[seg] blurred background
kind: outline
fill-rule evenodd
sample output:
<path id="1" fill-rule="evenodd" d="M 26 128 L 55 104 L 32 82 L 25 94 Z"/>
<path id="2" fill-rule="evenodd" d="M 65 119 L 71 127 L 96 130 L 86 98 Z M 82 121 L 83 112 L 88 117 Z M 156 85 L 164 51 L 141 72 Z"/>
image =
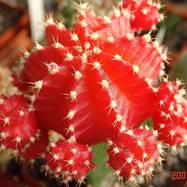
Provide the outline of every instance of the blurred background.
<path id="1" fill-rule="evenodd" d="M 50 13 L 58 20 L 62 19 L 67 27 L 71 27 L 76 19 L 76 11 L 73 5 L 73 0 L 0 0 L 0 94 L 8 94 L 16 89 L 12 85 L 11 70 L 19 60 L 23 50 L 30 50 L 34 46 L 34 42 L 39 41 L 40 43 L 44 43 L 44 24 L 46 16 Z M 180 78 L 187 86 L 187 4 L 187 0 L 163 0 L 163 8 L 165 16 L 165 21 L 158 25 L 157 36 L 160 43 L 167 47 L 169 52 L 169 61 L 166 70 L 171 79 Z M 14 159 L 9 162 L 7 167 L 8 152 L 0 152 L 0 187 L 22 187 L 26 186 L 35 187 L 60 187 L 64 186 L 48 176 L 46 176 L 38 169 L 42 161 L 40 160 L 34 165 L 30 166 L 21 164 Z M 155 177 L 146 184 L 142 181 L 141 187 L 187 187 L 186 180 L 172 180 L 171 175 L 172 171 L 187 171 L 187 150 L 186 148 L 178 153 L 173 152 L 169 153 L 162 169 L 158 168 Z M 111 170 L 105 167 L 105 162 L 107 159 L 105 156 L 106 147 L 104 144 L 93 147 L 96 157 L 94 158 L 97 166 L 95 170 L 89 175 L 86 183 L 80 186 L 99 187 L 117 187 L 124 186 L 123 184 L 119 184 L 113 176 Z M 91 2 L 96 9 L 102 14 L 106 14 L 112 10 L 112 6 L 120 0 L 92 0 Z M 75 186 L 77 185 L 73 182 L 69 186 Z M 5 170 L 5 164 L 6 166 L 6 173 Z"/>

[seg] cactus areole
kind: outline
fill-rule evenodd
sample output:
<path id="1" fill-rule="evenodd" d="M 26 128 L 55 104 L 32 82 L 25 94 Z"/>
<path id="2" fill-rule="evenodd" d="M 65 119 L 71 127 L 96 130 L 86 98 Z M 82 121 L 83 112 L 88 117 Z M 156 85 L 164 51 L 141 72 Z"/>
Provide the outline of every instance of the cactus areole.
<path id="1" fill-rule="evenodd" d="M 41 46 L 38 42 L 30 53 L 25 51 L 21 60 L 22 64 L 20 70 L 15 76 L 15 83 L 22 93 L 18 96 L 1 97 L 0 108 L 1 121 L 0 132 L 1 137 L 0 141 L 2 149 L 12 149 L 25 160 L 33 159 L 38 156 L 42 156 L 46 161 L 45 169 L 63 182 L 67 182 L 73 179 L 82 182 L 86 176 L 94 167 L 90 146 L 100 143 L 109 142 L 108 154 L 109 158 L 108 163 L 114 170 L 116 174 L 132 182 L 136 182 L 143 175 L 151 176 L 154 169 L 154 165 L 161 164 L 163 155 L 162 144 L 174 147 L 185 144 L 187 135 L 186 126 L 186 101 L 184 97 L 185 93 L 184 89 L 180 88 L 180 81 L 170 82 L 164 76 L 164 64 L 167 60 L 167 50 L 162 47 L 157 40 L 153 40 L 149 34 L 139 35 L 140 31 L 155 29 L 157 23 L 164 18 L 159 12 L 160 6 L 158 2 L 147 0 L 136 1 L 132 0 L 125 0 L 114 11 L 113 15 L 106 17 L 98 17 L 91 12 L 87 4 L 81 4 L 78 9 L 79 15 L 73 28 L 69 30 L 60 22 L 55 22 L 52 17 L 47 18 L 45 26 L 46 36 L 46 46 Z M 145 129 L 142 125 L 147 119 L 153 119 L 153 128 Z M 58 138 L 52 141 L 47 139 L 51 131 L 58 133 Z M 163 82 L 159 87 L 157 83 L 158 79 Z"/>

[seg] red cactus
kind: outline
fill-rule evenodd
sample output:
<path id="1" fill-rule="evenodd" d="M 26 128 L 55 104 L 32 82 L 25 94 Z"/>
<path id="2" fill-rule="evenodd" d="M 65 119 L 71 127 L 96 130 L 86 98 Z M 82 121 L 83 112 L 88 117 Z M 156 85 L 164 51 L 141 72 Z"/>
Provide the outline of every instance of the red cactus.
<path id="1" fill-rule="evenodd" d="M 52 45 L 56 41 L 57 43 L 57 41 L 64 46 L 68 47 L 72 47 L 79 46 L 81 43 L 81 48 L 85 44 L 88 44 L 88 42 L 91 42 L 93 48 L 93 43 L 100 43 L 113 40 L 113 38 L 121 38 L 127 35 L 127 34 L 131 33 L 132 30 L 130 26 L 130 13 L 127 9 L 122 12 L 121 11 L 116 9 L 116 13 L 110 17 L 106 17 L 105 19 L 100 17 L 97 17 L 91 14 L 90 11 L 87 6 L 80 6 L 79 9 L 80 16 L 78 16 L 78 19 L 72 31 L 72 32 L 68 30 L 64 27 L 62 23 L 55 23 L 52 18 L 49 18 L 46 23 L 46 35 L 47 45 Z M 88 49 L 88 45 L 85 45 L 84 47 Z"/>
<path id="2" fill-rule="evenodd" d="M 158 93 L 158 106 L 159 110 L 158 111 L 154 117 L 154 125 L 155 129 L 157 129 L 159 133 L 159 137 L 163 142 L 168 144 L 172 146 L 177 146 L 177 145 L 185 143 L 187 139 L 187 135 L 186 137 L 187 132 L 186 125 L 187 127 L 186 114 L 186 110 L 185 112 L 187 102 L 184 97 L 185 93 L 185 90 L 181 88 L 180 90 L 179 86 L 180 88 L 180 82 L 178 81 L 174 82 L 170 82 L 166 80 L 160 87 Z"/>
<path id="3" fill-rule="evenodd" d="M 73 179 L 74 179 L 80 182 L 84 182 L 83 181 L 89 171 L 93 169 L 92 156 L 92 154 L 87 146 L 79 144 L 60 141 L 59 141 L 55 144 L 51 144 L 51 147 L 48 153 L 46 154 L 47 166 L 55 175 L 62 179 L 63 182 L 67 182 L 72 180 Z"/>
<path id="4" fill-rule="evenodd" d="M 0 109 L 0 116 L 1 114 L 0 121 L 0 140 L 1 148 L 10 148 L 16 150 L 20 150 L 24 148 L 25 144 L 26 144 L 35 140 L 35 136 L 37 133 L 37 126 L 35 120 L 35 118 L 32 111 L 31 112 L 26 101 L 22 96 L 12 96 L 10 97 L 1 97 L 0 102 L 1 100 Z"/>
<path id="5" fill-rule="evenodd" d="M 92 155 L 87 146 L 108 141 L 113 142 L 109 149 L 109 165 L 121 176 L 134 181 L 136 177 L 143 174 L 151 175 L 154 164 L 162 161 L 160 156 L 162 152 L 160 143 L 157 139 L 157 135 L 160 140 L 173 146 L 186 141 L 186 101 L 182 96 L 184 91 L 178 89 L 178 82 L 171 83 L 167 81 L 157 88 L 157 79 L 163 75 L 163 61 L 167 61 L 167 54 L 157 41 L 153 41 L 149 35 L 135 36 L 136 31 L 153 28 L 161 17 L 158 11 L 160 5 L 146 0 L 135 1 L 125 0 L 122 8 L 116 9 L 114 14 L 106 19 L 92 15 L 85 5 L 81 5 L 77 22 L 71 31 L 67 29 L 60 23 L 55 23 L 51 17 L 46 21 L 46 46 L 36 45 L 31 54 L 25 52 L 23 68 L 16 79 L 17 86 L 30 98 L 30 109 L 34 110 L 37 123 L 41 130 L 41 136 L 34 130 L 30 120 L 25 126 L 24 122 L 19 120 L 16 111 L 20 103 L 15 104 L 10 97 L 11 106 L 5 102 L 0 107 L 3 112 L 2 129 L 6 128 L 12 132 L 11 140 L 21 136 L 26 146 L 20 144 L 21 156 L 27 160 L 43 154 L 44 150 L 47 149 L 45 156 L 47 163 L 46 169 L 65 182 L 74 179 L 82 181 L 88 172 L 93 168 Z M 50 129 L 59 133 L 65 140 L 48 145 L 46 134 Z M 147 118 L 153 118 L 155 131 L 149 131 L 138 128 Z M 14 116 L 14 124 L 9 126 L 5 124 L 10 122 L 6 117 L 7 113 Z M 1 133 L 2 141 L 8 147 L 16 149 L 15 143 L 10 145 L 5 141 L 3 132 Z M 28 127 L 27 133 L 17 127 Z M 35 143 L 28 142 L 34 138 Z M 30 111 L 26 116 L 31 116 Z M 150 17 L 146 15 L 151 12 Z"/>
<path id="6" fill-rule="evenodd" d="M 156 98 L 153 87 L 154 82 L 160 73 L 162 65 L 163 56 L 159 47 L 148 37 L 134 37 L 134 33 L 129 33 L 129 29 L 122 29 L 121 19 L 125 18 L 129 18 L 129 12 L 125 14 L 120 12 L 119 14 L 111 17 L 111 23 L 106 23 L 104 19 L 95 17 L 89 13 L 86 8 L 80 17 L 72 32 L 66 29 L 60 24 L 55 24 L 50 18 L 47 22 L 46 32 L 47 38 L 47 47 L 36 46 L 36 49 L 27 59 L 21 76 L 24 84 L 28 82 L 33 82 L 33 88 L 37 89 L 35 94 L 33 104 L 36 111 L 36 116 L 39 126 L 44 129 L 51 129 L 63 134 L 63 136 L 76 138 L 79 143 L 93 144 L 105 141 L 109 138 L 115 139 L 122 124 L 127 124 L 126 128 L 137 126 L 146 119 L 152 116 L 155 110 L 154 106 Z M 114 26 L 116 26 L 119 32 L 114 32 Z M 109 33 L 106 39 L 106 33 Z M 123 48 L 118 46 L 124 45 Z"/>
<path id="7" fill-rule="evenodd" d="M 132 0 L 123 0 L 123 6 L 124 8 L 128 8 L 131 12 L 132 11 L 131 21 L 131 25 L 133 29 L 138 30 L 148 30 L 156 28 L 156 24 L 157 25 L 159 21 L 163 19 L 163 14 L 162 16 L 159 12 L 159 10 L 161 7 L 160 3 L 156 0 L 138 0 L 140 1 Z"/>
<path id="8" fill-rule="evenodd" d="M 158 96 L 159 107 L 161 111 L 167 115 L 173 116 L 174 115 L 179 116 L 183 115 L 184 110 L 187 103 L 184 97 L 186 95 L 186 91 L 182 88 L 180 88 L 181 86 L 181 82 L 179 81 L 171 82 L 166 79 L 160 86 L 157 94 Z"/>
<path id="9" fill-rule="evenodd" d="M 40 157 L 44 157 L 44 155 L 46 151 L 48 144 L 48 136 L 46 135 L 47 134 L 41 131 L 38 131 L 35 138 L 35 141 L 27 143 L 25 147 L 21 150 L 20 155 L 23 159 L 27 161 L 31 161 L 31 162 L 35 160 L 35 158 Z"/>
<path id="10" fill-rule="evenodd" d="M 111 143 L 110 147 L 108 151 L 109 156 L 109 160 L 108 162 L 111 167 L 115 170 L 115 173 L 130 180 L 130 181 L 135 182 L 137 176 L 148 175 L 148 176 L 152 175 L 153 168 L 155 163 L 161 163 L 162 158 L 161 160 L 160 153 L 162 152 L 161 148 L 161 144 L 157 141 L 157 133 L 154 134 L 154 133 L 145 129 L 137 129 L 133 130 L 130 130 L 123 133 L 118 137 L 118 139 L 113 142 L 109 142 Z"/>

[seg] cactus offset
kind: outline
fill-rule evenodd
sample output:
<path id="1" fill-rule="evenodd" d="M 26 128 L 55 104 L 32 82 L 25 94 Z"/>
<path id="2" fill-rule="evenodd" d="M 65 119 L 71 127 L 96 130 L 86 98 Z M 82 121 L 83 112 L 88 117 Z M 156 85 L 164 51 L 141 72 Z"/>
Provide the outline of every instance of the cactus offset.
<path id="1" fill-rule="evenodd" d="M 163 15 L 159 13 L 159 10 L 161 7 L 160 3 L 156 0 L 141 0 L 137 1 L 129 0 L 123 0 L 123 2 L 122 6 L 125 8 L 129 8 L 130 11 L 132 11 L 131 21 L 131 25 L 133 29 L 138 30 L 145 30 L 156 29 L 156 24 L 157 26 L 158 22 L 163 20 Z"/>
<path id="2" fill-rule="evenodd" d="M 83 182 L 88 172 L 93 169 L 92 156 L 92 154 L 87 146 L 79 144 L 60 141 L 59 141 L 55 144 L 51 144 L 51 147 L 49 151 L 46 155 L 46 157 L 47 163 L 46 168 L 50 168 L 50 169 L 55 175 L 57 177 L 61 178 L 62 181 L 65 182 L 71 181 L 73 178 L 81 183 Z"/>
<path id="3" fill-rule="evenodd" d="M 35 137 L 37 133 L 38 129 L 37 125 L 36 124 L 35 117 L 32 111 L 29 111 L 29 108 L 26 100 L 21 96 L 12 96 L 8 97 L 1 97 L 0 100 L 1 101 L 0 108 L 0 116 L 1 114 L 0 121 L 0 137 L 1 149 L 9 148 L 14 150 L 16 151 L 20 151 L 24 148 L 27 143 L 35 141 Z"/>
<path id="4" fill-rule="evenodd" d="M 177 145 L 184 144 L 187 140 L 187 131 L 186 127 L 187 123 L 186 116 L 187 115 L 186 110 L 186 106 L 187 102 L 185 98 L 184 97 L 186 93 L 184 89 L 180 88 L 181 84 L 180 81 L 171 82 L 167 80 L 165 80 L 165 82 L 161 84 L 161 85 L 158 91 L 158 107 L 159 109 L 154 117 L 154 125 L 155 129 L 157 129 L 159 133 L 159 137 L 163 142 L 168 144 L 171 146 L 176 147 Z"/>
<path id="5" fill-rule="evenodd" d="M 108 151 L 109 156 L 109 160 L 108 162 L 110 166 L 114 168 L 116 174 L 123 177 L 127 178 L 129 181 L 133 182 L 137 181 L 136 177 L 139 176 L 143 176 L 145 175 L 149 177 L 152 175 L 152 171 L 154 170 L 154 166 L 156 163 L 159 164 L 161 163 L 162 159 L 160 155 L 162 148 L 161 144 L 157 141 L 157 134 L 152 132 L 145 129 L 136 129 L 134 130 L 130 130 L 123 133 L 119 136 L 117 140 L 113 142 L 111 140 L 110 143 L 110 147 Z"/>

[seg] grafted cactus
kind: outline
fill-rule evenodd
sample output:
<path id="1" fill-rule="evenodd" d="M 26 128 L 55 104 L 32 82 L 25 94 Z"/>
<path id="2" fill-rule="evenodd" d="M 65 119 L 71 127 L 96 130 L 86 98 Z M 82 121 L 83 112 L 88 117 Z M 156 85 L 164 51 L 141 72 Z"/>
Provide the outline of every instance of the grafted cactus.
<path id="1" fill-rule="evenodd" d="M 142 35 L 136 35 L 137 31 L 154 28 L 157 23 L 162 17 L 159 13 L 160 4 L 147 0 L 138 1 L 128 0 L 114 10 L 114 14 L 109 17 L 101 18 L 91 13 L 89 7 L 85 4 L 80 5 L 78 19 L 71 31 L 66 29 L 62 23 L 56 22 L 50 16 L 46 22 L 46 46 L 36 45 L 30 55 L 27 51 L 22 59 L 23 65 L 22 69 L 15 77 L 15 83 L 27 98 L 30 105 L 29 110 L 34 112 L 40 135 L 38 135 L 34 145 L 29 143 L 18 153 L 27 160 L 32 159 L 41 154 L 46 161 L 45 169 L 64 182 L 74 179 L 78 181 L 83 181 L 89 171 L 94 168 L 91 151 L 88 146 L 109 141 L 109 165 L 114 169 L 116 174 L 132 182 L 137 182 L 138 178 L 143 175 L 151 176 L 155 164 L 161 164 L 163 155 L 162 142 L 172 146 L 186 143 L 186 101 L 183 96 L 184 91 L 178 88 L 178 82 L 171 83 L 165 79 L 159 88 L 156 80 L 161 79 L 164 74 L 164 61 L 167 61 L 167 51 L 155 40 L 148 34 Z M 55 131 L 60 134 L 55 141 L 48 144 L 46 133 L 51 130 Z M 153 129 L 146 130 L 142 125 L 144 121 L 153 118 Z M 5 144 L 3 136 L 2 130 L 1 144 Z M 14 105 L 9 108 L 12 112 Z M 15 128 L 22 128 L 21 124 Z M 37 141 L 40 146 L 37 148 Z M 146 15 L 151 12 L 151 16 Z M 2 104 L 3 108 L 7 104 Z M 19 117 L 14 119 L 19 121 Z"/>
<path id="2" fill-rule="evenodd" d="M 159 109 L 153 118 L 154 119 L 154 123 L 155 129 L 157 129 L 159 133 L 159 137 L 163 142 L 168 144 L 174 148 L 176 148 L 176 146 L 180 144 L 184 144 L 187 140 L 187 131 L 186 126 L 187 128 L 187 124 L 186 115 L 187 117 L 186 108 L 186 100 L 184 97 L 186 93 L 184 89 L 179 87 L 181 87 L 181 85 L 180 81 L 171 82 L 166 79 L 164 83 L 161 84 L 159 89 L 158 92 L 158 107 Z"/>
<path id="3" fill-rule="evenodd" d="M 112 16 L 109 24 L 105 19 L 94 17 L 89 13 L 88 9 L 82 9 L 77 23 L 71 32 L 58 23 L 54 23 L 51 19 L 47 20 L 46 33 L 48 47 L 36 46 L 37 50 L 32 53 L 26 60 L 24 68 L 21 77 L 23 83 L 32 82 L 35 92 L 33 104 L 38 122 L 39 126 L 44 129 L 48 128 L 63 134 L 64 137 L 75 139 L 79 142 L 90 145 L 104 141 L 109 138 L 114 139 L 117 137 L 120 128 L 131 128 L 138 125 L 147 118 L 151 117 L 155 110 L 154 105 L 156 98 L 155 91 L 153 87 L 156 79 L 160 74 L 162 63 L 162 56 L 154 42 L 147 41 L 147 37 L 135 37 L 129 26 L 123 25 L 124 21 L 129 19 L 131 13 L 126 10 L 119 11 L 119 15 Z M 127 30 L 122 28 L 128 26 Z"/>
<path id="4" fill-rule="evenodd" d="M 154 0 L 156 1 L 148 0 L 138 0 L 140 1 L 132 0 L 123 0 L 123 5 L 121 5 L 125 8 L 129 8 L 132 12 L 131 21 L 131 26 L 136 30 L 143 30 L 148 29 L 146 30 L 152 29 L 156 29 L 156 24 L 157 26 L 158 22 L 163 20 L 163 15 L 159 14 L 159 10 L 161 7 L 161 6 L 158 2 L 160 1 Z"/>
<path id="5" fill-rule="evenodd" d="M 149 131 L 145 129 L 137 129 L 133 130 L 130 130 L 120 134 L 116 141 L 114 142 L 110 142 L 110 147 L 108 151 L 109 155 L 109 159 L 110 158 L 108 162 L 110 166 L 114 168 L 117 174 L 127 178 L 129 181 L 134 182 L 139 180 L 135 178 L 139 176 L 144 176 L 144 175 L 149 177 L 151 176 L 154 169 L 154 165 L 159 164 L 161 164 L 162 160 L 163 159 L 159 156 L 162 154 L 162 146 L 157 140 L 157 133 Z"/>
<path id="6" fill-rule="evenodd" d="M 54 173 L 57 178 L 61 178 L 62 181 L 66 183 L 67 182 L 72 181 L 70 180 L 75 179 L 80 183 L 84 182 L 85 177 L 89 171 L 93 169 L 92 156 L 92 154 L 88 147 L 84 145 L 72 143 L 64 142 L 60 142 L 60 141 L 53 145 L 54 144 L 52 144 L 50 149 L 46 156 L 47 161 L 48 159 L 49 169 L 50 169 L 52 173 Z"/>
<path id="7" fill-rule="evenodd" d="M 8 148 L 12 149 L 16 151 L 20 151 L 25 148 L 26 144 L 30 142 L 34 142 L 36 140 L 36 136 L 38 136 L 38 128 L 36 124 L 34 113 L 30 111 L 27 103 L 25 99 L 21 96 L 12 96 L 8 97 L 1 97 L 0 100 L 1 101 L 0 108 L 1 120 L 0 127 L 1 145 L 1 149 L 5 149 Z"/>

